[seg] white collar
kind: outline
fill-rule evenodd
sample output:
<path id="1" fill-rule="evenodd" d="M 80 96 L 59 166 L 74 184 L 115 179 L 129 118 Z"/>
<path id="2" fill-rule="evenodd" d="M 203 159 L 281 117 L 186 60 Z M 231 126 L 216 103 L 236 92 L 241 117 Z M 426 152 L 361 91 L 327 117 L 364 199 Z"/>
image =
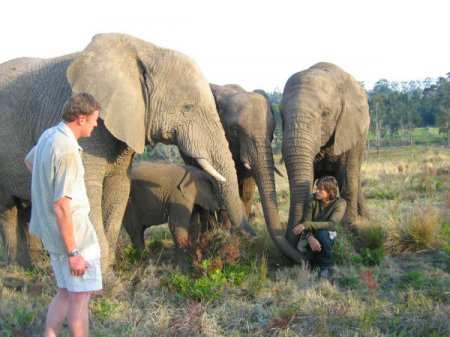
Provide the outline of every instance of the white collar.
<path id="1" fill-rule="evenodd" d="M 75 136 L 73 132 L 70 128 L 70 127 L 66 125 L 66 123 L 62 121 L 57 126 L 58 130 L 65 134 L 77 147 L 81 152 L 83 150 L 81 146 L 79 145 L 78 141 Z"/>

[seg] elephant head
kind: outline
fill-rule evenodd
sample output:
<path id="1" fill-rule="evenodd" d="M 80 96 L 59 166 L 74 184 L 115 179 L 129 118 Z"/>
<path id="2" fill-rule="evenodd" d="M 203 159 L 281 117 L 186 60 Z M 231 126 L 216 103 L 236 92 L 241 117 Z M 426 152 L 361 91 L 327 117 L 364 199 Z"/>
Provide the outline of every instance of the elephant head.
<path id="1" fill-rule="evenodd" d="M 260 195 L 268 231 L 277 246 L 281 246 L 295 254 L 295 250 L 291 248 L 288 244 L 284 244 L 284 230 L 280 224 L 277 201 L 274 174 L 275 168 L 271 144 L 275 127 L 275 121 L 269 100 L 264 91 L 248 92 L 237 85 L 230 85 L 220 86 L 211 84 L 211 88 L 215 98 L 221 120 L 231 147 L 238 170 L 250 170 L 256 181 Z"/>
<path id="2" fill-rule="evenodd" d="M 186 172 L 177 186 L 184 199 L 190 199 L 189 203 L 197 205 L 208 211 L 214 212 L 219 208 L 218 197 L 218 190 L 216 181 L 211 178 L 208 174 L 192 166 L 185 166 Z"/>
<path id="3" fill-rule="evenodd" d="M 137 38 L 120 34 L 101 34 L 95 36 L 86 49 L 76 56 L 67 71 L 67 78 L 74 92 L 89 92 L 100 102 L 102 109 L 100 116 L 109 132 L 138 153 L 143 152 L 145 145 L 159 142 L 177 145 L 183 155 L 194 160 L 218 181 L 223 203 L 229 212 L 232 223 L 236 226 L 247 226 L 247 219 L 240 206 L 236 173 L 211 92 L 207 83 L 196 64 L 188 57 L 176 51 L 161 48 Z"/>
<path id="4" fill-rule="evenodd" d="M 351 151 L 364 139 L 369 127 L 369 118 L 367 96 L 360 84 L 348 74 L 335 65 L 327 63 L 318 63 L 310 68 L 291 76 L 285 85 L 281 105 L 281 111 L 283 119 L 283 141 L 282 150 L 289 179 L 290 191 L 290 205 L 288 226 L 286 237 L 292 246 L 295 242 L 295 238 L 291 230 L 294 225 L 302 220 L 304 205 L 311 192 L 314 176 L 314 161 L 319 152 L 327 149 L 332 157 L 351 155 Z"/>

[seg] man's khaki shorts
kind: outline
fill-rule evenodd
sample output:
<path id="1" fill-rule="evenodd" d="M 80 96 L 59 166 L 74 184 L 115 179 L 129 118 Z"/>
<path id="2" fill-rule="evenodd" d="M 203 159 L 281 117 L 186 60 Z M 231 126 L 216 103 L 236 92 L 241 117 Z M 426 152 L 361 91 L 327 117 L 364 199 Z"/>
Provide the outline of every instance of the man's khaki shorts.
<path id="1" fill-rule="evenodd" d="M 102 289 L 102 280 L 100 260 L 98 259 L 88 261 L 88 268 L 82 276 L 75 276 L 71 274 L 69 266 L 68 257 L 64 255 L 55 255 L 51 254 L 50 257 L 58 288 L 65 289 L 71 292 L 90 292 L 97 291 Z"/>

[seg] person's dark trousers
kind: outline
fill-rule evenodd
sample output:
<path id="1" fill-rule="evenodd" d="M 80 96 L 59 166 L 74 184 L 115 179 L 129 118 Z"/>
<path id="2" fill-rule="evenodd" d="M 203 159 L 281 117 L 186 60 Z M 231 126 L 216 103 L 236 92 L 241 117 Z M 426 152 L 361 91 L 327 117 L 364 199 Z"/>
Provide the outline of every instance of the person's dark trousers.
<path id="1" fill-rule="evenodd" d="M 314 252 L 310 249 L 309 245 L 307 246 L 308 252 L 308 258 L 311 269 L 314 269 L 318 267 L 322 270 L 323 269 L 331 267 L 335 264 L 334 263 L 332 252 L 332 248 L 335 240 L 331 240 L 329 234 L 329 230 L 318 230 L 312 235 L 318 240 L 321 245 L 321 252 Z"/>

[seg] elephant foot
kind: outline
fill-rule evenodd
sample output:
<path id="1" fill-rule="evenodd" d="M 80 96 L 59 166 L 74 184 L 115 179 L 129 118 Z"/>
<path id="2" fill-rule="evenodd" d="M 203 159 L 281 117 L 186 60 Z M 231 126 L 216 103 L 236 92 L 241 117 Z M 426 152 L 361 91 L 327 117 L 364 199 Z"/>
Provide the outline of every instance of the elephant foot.
<path id="1" fill-rule="evenodd" d="M 252 226 L 247 222 L 245 224 L 241 225 L 241 226 L 239 229 L 240 233 L 245 236 L 251 239 L 256 237 L 256 233 Z"/>
<path id="2" fill-rule="evenodd" d="M 358 234 L 358 227 L 356 223 L 356 221 L 353 221 L 349 218 L 345 218 L 342 223 L 343 223 L 344 228 L 349 232 L 353 234 Z"/>
<path id="3" fill-rule="evenodd" d="M 192 270 L 192 259 L 190 254 L 186 251 L 181 251 L 176 253 L 176 258 L 177 264 L 183 274 L 187 274 L 191 272 Z"/>

